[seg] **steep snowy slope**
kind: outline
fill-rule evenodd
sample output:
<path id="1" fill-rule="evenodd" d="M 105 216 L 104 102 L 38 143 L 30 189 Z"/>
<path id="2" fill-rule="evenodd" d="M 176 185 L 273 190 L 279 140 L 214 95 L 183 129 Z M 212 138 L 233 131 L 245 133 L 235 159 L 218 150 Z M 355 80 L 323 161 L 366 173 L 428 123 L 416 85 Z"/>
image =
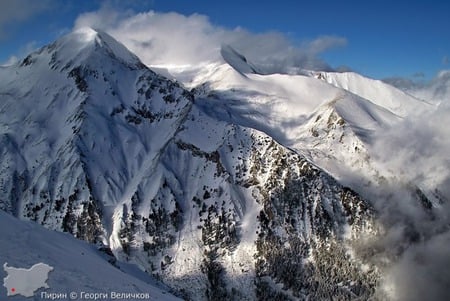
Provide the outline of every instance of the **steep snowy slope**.
<path id="1" fill-rule="evenodd" d="M 188 84 L 195 87 L 193 91 L 197 97 L 196 103 L 201 106 L 203 111 L 213 118 L 259 130 L 267 134 L 283 145 L 303 155 L 338 179 L 342 184 L 349 185 L 360 192 L 371 190 L 383 191 L 385 183 L 396 183 L 402 189 L 411 190 L 410 194 L 414 195 L 414 186 L 419 185 L 430 199 L 436 199 L 433 203 L 438 204 L 434 191 L 436 187 L 419 183 L 410 183 L 410 178 L 399 177 L 400 171 L 388 163 L 392 160 L 388 153 L 380 152 L 380 146 L 387 133 L 392 133 L 394 129 L 410 122 L 411 118 L 420 123 L 421 114 L 430 115 L 437 107 L 413 97 L 389 85 L 355 74 L 343 74 L 308 72 L 303 75 L 272 74 L 268 75 L 239 73 L 227 64 L 211 64 L 191 80 Z M 333 85 L 325 80 L 326 74 L 330 79 L 337 79 Z"/>
<path id="2" fill-rule="evenodd" d="M 173 286 L 185 291 L 188 296 L 202 296 L 209 299 L 262 299 L 286 294 L 271 284 L 279 282 L 292 290 L 289 294 L 302 298 L 326 295 L 329 288 L 309 291 L 314 278 L 320 283 L 325 282 L 341 296 L 349 296 L 356 290 L 358 296 L 369 296 L 370 287 L 376 286 L 377 273 L 374 269 L 364 272 L 359 271 L 360 259 L 345 256 L 345 251 L 361 235 L 371 236 L 377 232 L 373 224 L 373 214 L 367 202 L 359 199 L 355 193 L 339 184 L 329 176 L 300 156 L 275 142 L 272 138 L 260 132 L 205 116 L 201 106 L 194 105 L 185 122 L 182 129 L 168 146 L 159 168 L 138 190 L 132 206 L 124 208 L 125 233 L 121 242 L 125 246 L 126 256 L 145 266 L 151 261 L 150 268 Z M 348 267 L 337 272 L 338 277 L 319 275 L 317 263 L 333 269 L 334 262 L 341 262 Z M 342 253 L 327 255 L 326 259 L 321 257 L 332 246 L 319 243 L 326 237 L 336 243 L 333 248 L 341 248 Z M 284 270 L 280 270 L 283 261 L 294 249 L 302 251 L 297 259 L 292 258 Z M 310 271 L 294 281 L 289 275 L 294 267 L 299 270 L 304 268 Z M 364 284 L 356 286 L 350 284 L 355 279 L 361 279 Z M 160 185 L 150 192 L 146 192 L 150 185 Z M 280 253 L 271 253 L 271 249 L 278 249 Z M 317 244 L 321 245 L 321 251 L 315 250 Z M 338 283 L 342 283 L 343 287 L 338 289 Z M 311 263 L 304 262 L 308 257 Z"/>
<path id="3" fill-rule="evenodd" d="M 335 98 L 321 103 L 311 112 L 303 105 L 323 96 L 322 91 L 333 91 L 332 87 L 306 84 L 303 76 L 263 75 L 249 74 L 238 76 L 225 66 L 221 66 L 202 79 L 206 81 L 195 92 L 202 97 L 195 102 L 203 107 L 203 111 L 215 118 L 255 128 L 266 133 L 284 145 L 309 158 L 315 163 L 337 177 L 341 183 L 351 186 L 372 199 L 381 213 L 389 220 L 387 230 L 396 242 L 386 247 L 383 261 L 395 266 L 398 259 L 416 247 L 418 237 L 424 240 L 446 230 L 446 218 L 442 218 L 443 206 L 448 203 L 448 193 L 443 192 L 445 186 L 428 185 L 423 179 L 442 179 L 441 167 L 446 166 L 446 160 L 439 159 L 440 153 L 428 153 L 426 161 L 433 164 L 425 164 L 423 169 L 426 174 L 411 181 L 411 177 L 403 177 L 403 168 L 420 175 L 421 164 L 420 149 L 427 148 L 428 144 L 410 149 L 402 148 L 409 143 L 406 138 L 400 139 L 404 144 L 399 147 L 398 142 L 391 141 L 401 153 L 394 152 L 383 140 L 392 133 L 400 136 L 405 126 L 411 127 L 408 135 L 418 134 L 419 138 L 412 137 L 413 144 L 419 142 L 421 133 L 426 133 L 433 141 L 437 137 L 448 137 L 443 128 L 445 123 L 439 122 L 444 114 L 431 114 L 439 108 L 411 97 L 387 85 L 381 85 L 376 81 L 356 76 L 350 88 L 335 87 Z M 390 288 L 389 299 L 409 300 L 405 296 L 412 296 L 421 286 L 419 282 L 411 286 L 392 292 L 394 284 Z M 280 89 L 270 96 L 270 90 L 275 91 L 285 77 L 287 89 Z M 266 86 L 261 89 L 255 88 L 260 77 L 266 79 Z M 448 144 L 442 141 L 437 144 L 440 152 L 448 149 Z M 309 95 L 305 97 L 296 87 L 306 89 Z M 427 118 L 439 117 L 432 121 L 433 127 L 429 128 Z M 440 270 L 435 277 L 442 280 L 446 277 Z M 420 263 L 413 262 L 409 264 L 420 270 Z M 401 157 L 403 152 L 408 154 L 408 160 Z M 445 286 L 439 286 L 440 292 L 445 291 Z M 434 261 L 427 255 L 427 262 Z M 295 91 L 290 96 L 286 91 Z M 297 107 L 295 99 L 301 103 Z M 399 233 L 399 229 L 404 229 L 404 233 Z M 422 124 L 426 128 L 421 132 Z M 285 111 L 280 110 L 284 105 Z"/>
<path id="4" fill-rule="evenodd" d="M 326 104 L 321 106 L 309 116 L 307 122 L 296 131 L 296 139 L 290 146 L 306 154 L 317 164 L 334 175 L 343 183 L 350 184 L 348 175 L 351 174 L 355 177 L 359 177 L 360 183 L 377 182 L 387 175 L 381 175 L 370 156 L 371 146 L 376 139 L 376 135 L 399 122 L 400 118 L 389 111 L 355 95 L 343 92 L 341 96 Z"/>
<path id="5" fill-rule="evenodd" d="M 277 74 L 265 75 L 240 73 L 226 65 L 210 65 L 203 74 L 198 74 L 190 84 L 196 86 L 194 93 L 198 96 L 196 102 L 209 115 L 217 119 L 257 129 L 267 134 L 283 145 L 303 154 L 340 179 L 344 181 L 349 171 L 359 174 L 363 182 L 368 182 L 381 177 L 368 152 L 375 136 L 400 121 L 401 117 L 386 108 L 343 88 L 337 87 L 313 76 Z M 385 84 L 389 89 L 385 92 L 382 88 L 378 94 L 370 87 L 366 89 L 372 93 L 363 93 L 379 102 L 383 99 L 382 94 L 393 90 L 402 93 Z M 405 107 L 411 99 L 419 105 L 427 106 L 419 101 L 403 93 L 403 99 L 394 100 Z M 356 82 L 360 81 L 359 86 L 370 85 L 372 80 L 357 77 Z"/>
<path id="6" fill-rule="evenodd" d="M 257 68 L 252 63 L 248 62 L 246 58 L 230 46 L 228 45 L 223 45 L 221 48 L 221 55 L 224 60 L 237 71 L 243 74 L 252 73 L 260 73 Z"/>
<path id="7" fill-rule="evenodd" d="M 368 78 L 353 72 L 336 73 L 330 72 L 322 72 L 313 74 L 316 78 L 321 79 L 337 87 L 348 91 L 361 97 L 369 100 L 377 105 L 386 109 L 399 116 L 405 116 L 413 113 L 418 110 L 422 110 L 428 107 L 429 105 L 423 101 L 411 96 L 400 90 L 381 81 Z"/>
<path id="8" fill-rule="evenodd" d="M 217 118 L 262 130 L 282 143 L 287 144 L 296 137 L 295 131 L 304 123 L 308 115 L 321 105 L 331 101 L 340 95 L 342 91 L 317 79 L 304 76 L 296 76 L 280 74 L 264 75 L 239 73 L 227 64 L 210 65 L 208 69 L 194 78 L 189 85 L 197 87 L 193 91 L 204 105 L 205 109 L 210 111 Z"/>
<path id="9" fill-rule="evenodd" d="M 116 262 L 116 267 L 109 263 L 115 261 L 114 257 L 100 251 L 94 246 L 76 239 L 67 234 L 50 231 L 34 223 L 21 221 L 5 213 L 0 210 L 0 262 L 2 266 L 6 261 L 9 266 L 28 268 L 34 264 L 42 262 L 51 266 L 55 269 L 49 274 L 48 284 L 50 288 L 45 290 L 46 293 L 62 294 L 77 293 L 81 298 L 81 292 L 98 293 L 140 293 L 149 295 L 148 300 L 181 300 L 172 295 L 152 278 L 132 265 Z M 0 292 L 0 298 L 6 300 L 6 289 L 1 285 Z M 31 300 L 42 300 L 40 293 L 44 291 L 40 289 Z M 30 300 L 30 298 L 15 296 L 13 300 Z M 0 279 L 6 277 L 3 267 L 0 272 Z"/>
<path id="10" fill-rule="evenodd" d="M 379 271 L 357 247 L 363 237 L 369 239 L 379 231 L 371 204 L 341 184 L 302 155 L 302 148 L 291 149 L 298 141 L 299 128 L 310 121 L 312 115 L 331 104 L 332 111 L 344 115 L 353 129 L 366 120 L 371 120 L 368 129 L 391 118 L 381 109 L 349 94 L 340 100 L 343 90 L 315 78 L 304 76 L 244 74 L 227 65 L 214 65 L 190 82 L 202 84 L 192 93 L 146 68 L 121 45 L 104 33 L 83 28 L 34 53 L 18 64 L 0 71 L 1 129 L 0 203 L 2 209 L 21 218 L 33 220 L 51 229 L 66 231 L 81 239 L 109 246 L 119 261 L 135 263 L 193 300 L 316 299 L 327 298 L 331 295 L 347 299 L 372 297 L 379 282 Z M 361 109 L 361 120 L 347 113 L 355 108 Z"/>
<path id="11" fill-rule="evenodd" d="M 20 216 L 38 221 L 50 228 L 74 232 L 78 237 L 92 241 L 100 240 L 112 226 L 108 220 L 109 210 L 114 210 L 116 204 L 129 200 L 143 175 L 150 173 L 154 164 L 167 142 L 177 130 L 191 104 L 191 96 L 176 83 L 168 81 L 144 67 L 137 58 L 106 34 L 84 29 L 67 36 L 29 56 L 15 66 L 1 70 L 1 116 L 2 156 L 0 172 L 2 180 L 1 191 L 2 209 Z"/>
<path id="12" fill-rule="evenodd" d="M 433 140 L 437 136 L 448 137 L 445 133 L 435 135 L 441 124 L 429 129 L 423 118 L 438 108 L 402 92 L 389 85 L 353 73 L 341 74 L 300 71 L 297 75 L 277 74 L 256 74 L 247 67 L 241 55 L 234 55 L 234 60 L 241 64 L 219 62 L 194 69 L 178 68 L 173 74 L 193 90 L 196 97 L 192 113 L 197 110 L 201 113 L 194 120 L 205 120 L 204 113 L 212 120 L 245 128 L 251 128 L 272 138 L 284 148 L 308 159 L 338 178 L 339 182 L 349 185 L 371 198 L 381 217 L 382 233 L 373 243 L 365 241 L 356 248 L 360 251 L 365 248 L 381 270 L 390 265 L 397 269 L 398 259 L 402 258 L 420 271 L 422 262 L 411 262 L 403 257 L 420 242 L 426 242 L 429 237 L 448 230 L 446 220 L 442 215 L 448 196 L 434 185 L 424 185 L 423 178 L 441 178 L 440 169 L 446 165 L 446 160 L 436 161 L 443 163 L 436 166 L 435 156 L 429 146 L 437 143 L 428 143 L 419 148 L 419 157 L 403 147 L 409 144 L 408 138 L 400 137 L 403 128 L 413 125 L 410 135 L 426 135 Z M 285 267 L 282 260 L 265 259 L 261 275 L 258 263 L 255 268 L 257 279 L 256 297 L 281 298 L 277 290 L 267 293 L 263 288 L 275 288 L 283 283 L 283 293 L 295 299 L 303 292 L 317 292 L 318 285 L 305 284 L 295 272 L 301 269 L 303 275 L 311 275 L 301 266 L 291 262 Z M 381 281 L 383 272 L 364 266 L 366 272 L 363 283 L 377 282 L 376 295 L 387 288 L 389 297 L 382 294 L 379 299 L 400 299 L 414 295 L 421 283 L 416 283 L 405 288 L 398 287 L 390 280 Z M 416 174 L 420 166 L 415 160 L 422 161 L 420 151 L 427 147 L 427 157 L 425 167 L 426 175 L 412 180 L 401 172 L 405 167 Z M 273 238 L 265 233 L 261 237 L 270 237 L 270 246 L 285 260 L 291 253 L 273 242 L 286 240 L 277 227 Z M 201 154 L 201 148 L 205 147 L 204 137 L 221 137 L 222 130 L 218 130 L 208 124 L 207 128 L 210 132 L 193 141 L 193 145 L 204 145 L 200 147 L 191 147 L 193 154 Z M 330 299 L 338 294 L 335 286 L 331 285 L 321 294 L 307 294 L 302 297 Z M 397 146 L 398 153 L 393 153 L 385 139 L 404 141 L 400 147 L 397 141 L 387 141 Z M 293 291 L 286 290 L 292 277 L 283 278 L 285 273 L 295 276 Z M 222 263 L 217 269 L 227 275 L 230 269 Z M 270 215 L 281 215 L 280 211 L 269 208 Z M 270 176 L 250 182 L 266 183 Z M 372 237 L 376 230 L 367 232 L 362 237 Z M 276 264 L 280 274 L 266 265 Z M 269 204 L 275 204 L 275 209 L 280 207 L 275 197 Z M 319 264 L 313 259 L 315 271 L 320 271 Z M 270 151 L 262 156 L 274 158 L 274 154 Z M 404 153 L 408 154 L 408 159 L 397 158 Z M 448 151 L 448 144 L 438 143 L 443 148 Z M 341 298 L 367 298 L 354 295 Z M 420 141 L 413 136 L 411 144 Z M 303 254 L 300 248 L 296 248 L 296 254 Z M 261 162 L 261 153 L 255 156 Z M 333 268 L 329 267 L 324 271 L 331 272 Z M 227 159 L 220 155 L 220 162 Z M 316 194 L 308 190 L 307 195 Z M 426 130 L 420 130 L 423 123 Z M 343 246 L 341 240 L 336 246 Z M 304 233 L 304 229 L 294 233 Z M 204 154 L 206 159 L 212 156 Z M 322 194 L 323 190 L 314 190 Z M 439 288 L 445 291 L 445 285 Z M 439 123 L 441 116 L 434 123 Z"/>

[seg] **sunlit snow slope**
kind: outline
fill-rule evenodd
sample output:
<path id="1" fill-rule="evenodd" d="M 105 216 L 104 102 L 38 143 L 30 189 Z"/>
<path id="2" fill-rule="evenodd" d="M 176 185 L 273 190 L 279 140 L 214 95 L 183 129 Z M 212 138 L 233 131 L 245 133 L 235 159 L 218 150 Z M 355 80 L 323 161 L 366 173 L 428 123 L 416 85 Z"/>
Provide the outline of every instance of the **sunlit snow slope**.
<path id="1" fill-rule="evenodd" d="M 221 49 L 224 61 L 189 69 L 170 70 L 184 82 L 184 86 L 155 73 L 145 66 L 122 45 L 106 34 L 89 29 L 80 29 L 30 55 L 16 65 L 0 70 L 0 209 L 20 218 L 34 221 L 50 229 L 67 232 L 80 239 L 111 249 L 118 261 L 132 263 L 163 281 L 186 298 L 194 300 L 320 300 L 334 296 L 338 299 L 366 299 L 381 295 L 382 266 L 372 260 L 364 244 L 380 233 L 376 210 L 370 200 L 357 194 L 350 186 L 357 177 L 360 184 L 379 183 L 390 174 L 381 169 L 371 157 L 371 151 L 378 134 L 396 125 L 409 111 L 409 102 L 420 108 L 428 105 L 390 86 L 353 74 L 314 73 L 305 71 L 300 75 L 278 74 L 261 74 L 246 58 L 228 46 Z"/>
<path id="2" fill-rule="evenodd" d="M 119 262 L 115 267 L 109 261 L 113 262 L 114 258 L 106 253 L 100 251 L 94 246 L 78 240 L 67 234 L 50 231 L 34 223 L 21 221 L 0 211 L 0 259 L 2 266 L 6 261 L 10 267 L 28 268 L 37 263 L 43 262 L 53 267 L 47 282 L 50 288 L 38 290 L 33 298 L 27 298 L 19 296 L 10 297 L 14 300 L 42 300 L 40 293 L 45 291 L 49 294 L 65 294 L 69 297 L 70 292 L 76 292 L 81 297 L 81 292 L 94 293 L 148 293 L 151 300 L 181 300 L 172 295 L 151 277 L 135 267 Z M 6 300 L 6 287 L 0 286 L 0 298 Z M 0 274 L 1 279 L 7 276 L 2 267 Z"/>

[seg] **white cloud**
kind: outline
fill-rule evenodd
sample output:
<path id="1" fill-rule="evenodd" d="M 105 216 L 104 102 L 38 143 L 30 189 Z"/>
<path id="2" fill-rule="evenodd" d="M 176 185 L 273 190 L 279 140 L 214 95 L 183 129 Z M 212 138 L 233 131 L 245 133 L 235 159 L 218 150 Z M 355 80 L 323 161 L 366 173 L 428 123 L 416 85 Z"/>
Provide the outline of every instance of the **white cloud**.
<path id="1" fill-rule="evenodd" d="M 159 13 L 152 11 L 134 14 L 118 12 L 110 7 L 103 6 L 99 11 L 86 13 L 79 16 L 75 23 L 75 28 L 88 26 L 105 31 L 123 43 L 143 60 L 147 65 L 175 64 L 180 65 L 193 65 L 209 61 L 214 61 L 220 59 L 220 48 L 222 44 L 228 44 L 243 54 L 251 61 L 274 71 L 293 66 L 299 66 L 310 69 L 331 69 L 327 64 L 317 56 L 323 52 L 335 47 L 345 46 L 346 42 L 345 37 L 323 36 L 311 41 L 303 43 L 299 46 L 295 46 L 284 34 L 278 32 L 252 33 L 242 28 L 229 29 L 213 25 L 206 16 L 197 14 L 187 16 L 177 13 Z"/>
<path id="2" fill-rule="evenodd" d="M 35 41 L 31 41 L 19 49 L 17 53 L 15 55 L 11 55 L 5 62 L 1 63 L 1 66 L 6 67 L 4 66 L 9 66 L 14 64 L 21 59 L 32 52 L 37 50 L 39 47 L 37 42 Z"/>
<path id="3" fill-rule="evenodd" d="M 10 66 L 18 62 L 18 60 L 19 60 L 17 56 L 13 55 L 11 56 L 4 62 L 0 64 L 1 67 L 5 67 Z"/>
<path id="4" fill-rule="evenodd" d="M 412 116 L 406 117 L 394 127 L 379 133 L 371 153 L 383 169 L 391 170 L 397 178 L 389 178 L 389 185 L 373 192 L 372 199 L 386 232 L 377 244 L 379 252 L 392 260 L 384 270 L 386 278 L 384 284 L 394 288 L 390 300 L 450 300 L 448 265 L 450 261 L 450 196 L 450 104 L 443 102 L 438 105 L 434 105 Z M 417 186 L 433 204 L 432 209 L 428 208 L 427 202 L 414 193 Z M 448 73 L 442 72 L 439 77 L 444 77 Z"/>
<path id="5" fill-rule="evenodd" d="M 307 46 L 310 52 L 313 53 L 318 54 L 323 52 L 331 48 L 342 46 L 344 46 L 348 43 L 346 39 L 342 37 L 332 36 L 320 36 L 320 37 L 310 42 Z"/>
<path id="6" fill-rule="evenodd" d="M 448 251 L 450 244 L 450 232 L 444 232 L 436 235 L 424 241 L 409 247 L 400 259 L 399 262 L 388 269 L 388 279 L 395 288 L 395 295 L 393 299 L 402 301 L 441 300 L 450 300 L 450 269 L 447 268 L 450 266 L 450 256 Z"/>
<path id="7" fill-rule="evenodd" d="M 450 149 L 450 117 L 450 110 L 443 103 L 438 109 L 430 112 L 425 112 L 416 116 L 407 118 L 400 124 L 384 133 L 377 141 L 375 152 L 386 167 L 401 173 L 403 177 L 414 183 L 421 183 L 430 187 L 437 187 L 450 178 L 450 157 L 448 156 Z M 388 148 L 390 154 L 395 154 L 395 156 L 384 157 Z"/>

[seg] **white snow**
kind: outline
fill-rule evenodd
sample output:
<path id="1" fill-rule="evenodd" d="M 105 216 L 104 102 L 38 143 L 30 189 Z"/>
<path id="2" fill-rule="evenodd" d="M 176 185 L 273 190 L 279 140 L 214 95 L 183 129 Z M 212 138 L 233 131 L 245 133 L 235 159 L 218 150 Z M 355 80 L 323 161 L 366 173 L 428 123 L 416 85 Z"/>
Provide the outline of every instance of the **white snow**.
<path id="1" fill-rule="evenodd" d="M 110 264 L 107 260 L 106 255 L 100 252 L 92 245 L 78 240 L 67 234 L 50 231 L 32 222 L 21 221 L 5 213 L 0 210 L 0 263 L 8 262 L 8 266 L 21 267 L 28 267 L 41 262 L 51 266 L 55 269 L 50 272 L 47 283 L 50 289 L 36 291 L 35 296 L 40 296 L 40 292 L 57 293 L 65 293 L 76 292 L 80 296 L 81 292 L 106 293 L 116 292 L 121 293 L 148 293 L 151 300 L 180 300 L 172 295 L 152 278 L 131 265 L 120 264 L 120 269 Z M 6 299 L 6 290 L 0 289 L 0 298 Z M 2 269 L 0 275 L 2 279 L 6 276 Z"/>
<path id="2" fill-rule="evenodd" d="M 369 100 L 377 105 L 386 109 L 399 116 L 404 116 L 415 113 L 418 110 L 422 110 L 430 105 L 402 91 L 379 80 L 374 80 L 363 76 L 353 72 L 336 73 L 328 72 L 321 72 L 314 75 L 319 78 L 320 78 L 333 85 L 348 91 L 361 97 Z"/>
<path id="3" fill-rule="evenodd" d="M 236 249 L 220 258 L 229 281 L 235 288 L 252 287 L 257 219 L 260 208 L 258 192 L 234 184 L 243 168 L 250 168 L 251 154 L 256 148 L 264 155 L 272 139 L 289 149 L 306 156 L 312 162 L 345 183 L 350 174 L 364 184 L 377 181 L 391 174 L 373 162 L 373 147 L 380 133 L 396 127 L 405 117 L 430 109 L 430 105 L 389 85 L 353 73 L 297 72 L 301 74 L 259 74 L 252 64 L 230 47 L 222 47 L 223 61 L 205 63 L 194 66 L 162 65 L 153 69 L 176 78 L 189 88 L 194 88 L 196 98 L 193 103 L 180 96 L 184 93 L 181 87 L 173 87 L 174 102 L 166 101 L 162 92 L 158 92 L 167 81 L 143 69 L 138 59 L 108 35 L 91 29 L 80 29 L 30 57 L 31 65 L 0 68 L 0 172 L 1 180 L 0 199 L 7 199 L 19 174 L 25 173 L 30 185 L 10 208 L 1 208 L 23 217 L 21 200 L 37 206 L 43 197 L 33 191 L 48 191 L 52 199 L 67 198 L 78 188 L 78 199 L 88 199 L 91 195 L 101 202 L 105 241 L 120 260 L 134 262 L 151 273 L 159 274 L 168 283 L 178 288 L 188 288 L 192 291 L 205 292 L 205 275 L 200 272 L 204 249 L 199 219 L 201 209 L 193 202 L 194 197 L 201 198 L 207 189 L 214 197 L 203 200 L 207 207 L 216 203 L 237 216 L 241 240 Z M 20 222 L 1 213 L 0 218 L 1 243 L 0 258 L 15 266 L 28 266 L 43 261 L 55 267 L 49 282 L 51 288 L 61 286 L 65 291 L 80 281 L 80 287 L 91 291 L 96 288 L 153 292 L 159 298 L 171 298 L 159 289 L 144 282 L 151 278 L 131 266 L 120 263 L 121 271 L 107 263 L 93 247 L 65 235 L 46 231 L 33 224 Z M 154 270 L 143 245 L 155 239 L 143 229 L 137 229 L 131 244 L 131 256 L 123 252 L 120 234 L 132 206 L 136 206 L 141 218 L 145 218 L 159 206 L 172 213 L 177 199 L 183 212 L 183 227 L 178 233 L 171 228 L 165 234 L 176 234 L 175 243 L 152 257 L 157 264 L 168 254 L 173 262 L 163 271 L 158 265 Z M 145 119 L 136 125 L 127 121 L 125 117 L 141 108 L 151 113 L 170 117 L 150 122 Z M 43 221 L 48 228 L 60 230 L 61 218 L 39 211 L 36 219 Z M 77 87 L 76 75 L 68 76 L 77 67 L 83 67 L 81 71 L 88 80 L 86 91 Z M 36 249 L 35 253 L 20 259 L 14 254 L 23 248 Z M 302 226 L 305 238 L 311 236 L 312 226 L 307 218 Z M 157 88 L 148 100 L 145 91 L 153 80 Z M 267 166 L 272 167 L 271 157 L 261 156 Z M 257 180 L 264 184 L 270 174 L 263 174 Z M 325 198 L 322 205 L 331 212 L 330 201 Z M 258 148 L 251 143 L 257 140 L 265 141 Z M 140 203 L 133 205 L 132 198 L 138 194 Z M 225 168 L 224 174 L 219 175 L 219 163 Z M 213 161 L 218 153 L 220 162 Z"/>

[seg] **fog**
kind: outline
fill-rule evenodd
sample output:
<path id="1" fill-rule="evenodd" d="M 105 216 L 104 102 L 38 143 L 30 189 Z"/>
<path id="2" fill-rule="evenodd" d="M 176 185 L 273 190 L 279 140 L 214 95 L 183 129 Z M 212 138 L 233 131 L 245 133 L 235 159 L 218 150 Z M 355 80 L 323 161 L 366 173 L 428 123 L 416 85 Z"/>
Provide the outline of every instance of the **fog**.
<path id="1" fill-rule="evenodd" d="M 378 168 L 393 176 L 388 178 L 387 183 L 380 186 L 366 189 L 366 193 L 373 203 L 379 215 L 379 221 L 385 231 L 375 243 L 379 255 L 390 262 L 383 267 L 384 279 L 380 289 L 390 291 L 389 297 L 394 300 L 450 300 L 450 294 L 450 229 L 450 108 L 448 102 L 441 102 L 404 119 L 393 127 L 377 134 L 371 153 L 378 164 Z"/>

